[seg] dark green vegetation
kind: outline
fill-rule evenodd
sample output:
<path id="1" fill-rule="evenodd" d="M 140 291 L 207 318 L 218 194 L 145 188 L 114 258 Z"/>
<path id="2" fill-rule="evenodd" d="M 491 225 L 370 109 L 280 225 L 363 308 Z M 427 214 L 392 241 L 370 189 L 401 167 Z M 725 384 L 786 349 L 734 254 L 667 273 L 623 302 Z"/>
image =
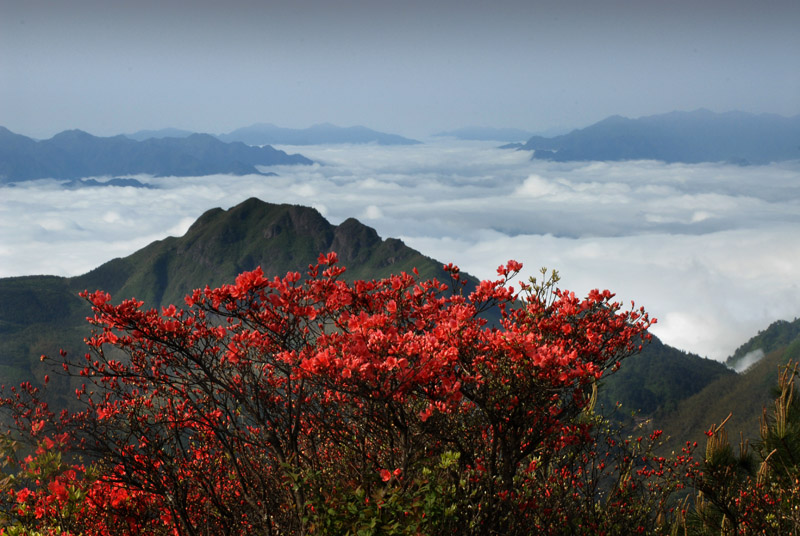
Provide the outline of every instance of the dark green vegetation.
<path id="1" fill-rule="evenodd" d="M 136 141 L 121 135 L 113 137 L 97 137 L 78 130 L 65 131 L 48 140 L 37 141 L 0 127 L 0 184 L 41 178 L 74 179 L 93 176 L 143 174 L 158 176 L 196 176 L 214 174 L 259 174 L 255 166 L 263 165 L 312 164 L 310 160 L 300 155 L 291 155 L 270 147 L 253 147 L 240 143 L 225 143 L 207 134 L 196 134 L 183 138 L 167 138 Z"/>
<path id="2" fill-rule="evenodd" d="M 791 323 L 780 321 L 773 324 L 765 331 L 748 341 L 742 348 L 748 347 L 757 348 L 765 333 L 775 334 L 775 344 L 763 348 L 765 356 L 741 374 L 725 375 L 719 377 L 697 393 L 680 401 L 674 410 L 657 414 L 656 424 L 674 439 L 698 441 L 701 445 L 705 438 L 703 434 L 713 422 L 718 424 L 731 415 L 726 427 L 733 439 L 759 437 L 760 422 L 764 408 L 771 409 L 771 400 L 775 398 L 774 388 L 777 371 L 790 360 L 797 362 L 800 358 L 800 333 L 795 332 L 798 320 Z M 672 447 L 678 446 L 673 442 Z"/>
<path id="3" fill-rule="evenodd" d="M 296 129 L 279 127 L 271 124 L 260 123 L 238 129 L 226 134 L 218 135 L 219 140 L 230 142 L 237 141 L 252 145 L 278 144 L 293 145 L 339 144 L 345 143 L 356 144 L 375 143 L 379 145 L 409 145 L 422 143 L 421 142 L 394 134 L 380 132 L 361 126 L 341 127 L 327 123 L 315 125 L 304 129 Z"/>
<path id="4" fill-rule="evenodd" d="M 739 374 L 721 363 L 683 352 L 663 344 L 656 338 L 638 355 L 623 362 L 621 369 L 615 374 L 604 379 L 598 395 L 598 402 L 602 412 L 623 421 L 651 419 L 651 427 L 663 430 L 669 439 L 665 443 L 665 451 L 678 450 L 687 439 L 702 445 L 706 442 L 705 433 L 711 425 L 723 422 L 730 415 L 726 428 L 737 443 L 740 436 L 751 439 L 759 437 L 760 422 L 764 407 L 770 408 L 777 371 L 789 361 L 800 359 L 800 319 L 792 322 L 777 321 L 741 346 L 727 362 L 735 363 L 734 358 L 756 351 L 763 352 L 764 357 Z"/>
<path id="5" fill-rule="evenodd" d="M 429 276 L 442 274 L 440 264 L 407 247 L 398 239 L 382 240 L 373 229 L 349 218 L 336 227 L 326 221 L 315 209 L 291 205 L 274 205 L 252 198 L 226 211 L 221 209 L 210 209 L 196 221 L 182 238 L 172 237 L 156 242 L 125 258 L 113 260 L 82 276 L 72 279 L 75 288 L 103 289 L 119 299 L 134 296 L 152 305 L 163 305 L 182 302 L 185 295 L 195 288 L 209 285 L 213 287 L 232 282 L 239 273 L 261 266 L 266 275 L 275 276 L 294 270 L 304 271 L 322 252 L 337 251 L 343 265 L 348 267 L 347 279 L 381 277 L 401 271 L 410 272 L 416 266 L 421 273 Z"/>
<path id="6" fill-rule="evenodd" d="M 619 371 L 604 380 L 598 394 L 598 403 L 607 414 L 620 404 L 617 417 L 629 417 L 633 411 L 643 415 L 665 414 L 675 410 L 681 401 L 701 391 L 711 383 L 720 379 L 735 376 L 734 372 L 722 363 L 678 350 L 662 343 L 658 338 L 653 337 L 652 341 L 635 357 L 624 361 Z"/>
<path id="7" fill-rule="evenodd" d="M 672 163 L 727 162 L 739 164 L 764 164 L 777 161 L 800 159 L 800 116 L 789 118 L 769 114 L 758 115 L 736 112 L 717 114 L 704 109 L 691 112 L 674 112 L 635 119 L 613 116 L 588 127 L 552 138 L 535 136 L 519 149 L 534 151 L 533 158 L 560 161 L 611 161 L 649 159 Z"/>

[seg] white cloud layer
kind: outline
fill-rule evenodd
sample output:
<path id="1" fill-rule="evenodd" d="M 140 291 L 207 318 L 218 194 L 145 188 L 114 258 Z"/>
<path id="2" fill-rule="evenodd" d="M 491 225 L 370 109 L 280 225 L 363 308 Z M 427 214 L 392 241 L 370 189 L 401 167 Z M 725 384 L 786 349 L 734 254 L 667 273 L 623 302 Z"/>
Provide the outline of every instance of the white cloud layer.
<path id="1" fill-rule="evenodd" d="M 563 286 L 582 294 L 595 287 L 609 288 L 625 301 L 634 300 L 660 319 L 653 331 L 668 344 L 717 359 L 728 357 L 734 349 L 776 319 L 792 319 L 800 314 L 800 162 L 748 167 L 714 164 L 690 165 L 646 161 L 615 163 L 554 163 L 528 160 L 528 153 L 499 150 L 482 143 L 437 143 L 410 147 L 347 146 L 289 148 L 321 163 L 312 166 L 273 168 L 280 176 L 169 178 L 138 177 L 157 189 L 109 188 L 62 189 L 55 181 L 38 181 L 2 188 L 0 207 L 0 277 L 33 274 L 78 275 L 114 257 L 124 256 L 165 235 L 182 235 L 199 215 L 212 207 L 228 208 L 252 196 L 268 201 L 314 206 L 334 224 L 353 216 L 376 228 L 382 237 L 401 237 L 408 245 L 443 262 L 454 262 L 478 277 L 493 277 L 495 267 L 511 258 L 524 262 L 530 275 L 543 265 L 561 271 Z"/>

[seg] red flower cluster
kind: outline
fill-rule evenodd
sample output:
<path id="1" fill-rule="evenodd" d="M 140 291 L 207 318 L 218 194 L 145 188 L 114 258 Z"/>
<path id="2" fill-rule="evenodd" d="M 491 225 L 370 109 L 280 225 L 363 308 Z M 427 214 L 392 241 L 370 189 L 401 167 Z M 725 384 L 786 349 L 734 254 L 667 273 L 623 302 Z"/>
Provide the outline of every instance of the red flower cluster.
<path id="1" fill-rule="evenodd" d="M 269 280 L 260 269 L 239 275 L 234 284 L 196 290 L 186 298 L 186 308 L 143 309 L 143 303 L 133 299 L 114 305 L 107 292 L 83 293 L 93 309 L 90 351 L 82 362 L 65 362 L 65 369 L 84 383 L 76 393 L 85 410 L 48 420 L 39 408 L 17 413 L 33 435 L 49 434 L 45 420 L 94 467 L 90 480 L 65 470 L 46 486 L 52 506 L 60 507 L 72 496 L 76 510 L 70 519 L 87 534 L 303 534 L 321 530 L 344 496 L 358 496 L 359 509 L 373 504 L 379 517 L 394 508 L 407 525 L 459 517 L 447 509 L 436 516 L 420 497 L 433 492 L 476 505 L 459 523 L 458 531 L 480 533 L 488 527 L 514 534 L 517 514 L 542 499 L 521 493 L 519 487 L 546 467 L 554 452 L 591 444 L 592 422 L 580 418 L 597 380 L 645 342 L 651 321 L 643 309 L 623 310 L 608 291 L 592 291 L 585 300 L 549 285 L 522 284 L 517 292 L 508 282 L 523 266 L 514 260 L 498 268 L 498 280 L 482 281 L 469 292 L 456 266 L 446 266 L 452 281 L 420 280 L 406 272 L 380 280 L 346 282 L 332 252 L 306 271 Z M 433 487 L 433 476 L 457 468 L 447 487 Z M 30 491 L 19 490 L 15 498 L 20 504 L 39 504 Z M 386 494 L 390 489 L 408 500 L 401 505 Z"/>

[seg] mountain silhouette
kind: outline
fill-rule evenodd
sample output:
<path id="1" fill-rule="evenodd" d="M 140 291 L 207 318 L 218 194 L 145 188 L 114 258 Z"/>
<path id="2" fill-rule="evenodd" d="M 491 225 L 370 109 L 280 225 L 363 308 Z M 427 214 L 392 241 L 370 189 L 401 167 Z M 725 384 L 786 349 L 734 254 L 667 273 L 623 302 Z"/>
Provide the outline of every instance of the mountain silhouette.
<path id="1" fill-rule="evenodd" d="M 765 164 L 777 161 L 800 159 L 800 116 L 786 117 L 768 114 L 757 115 L 740 112 L 716 113 L 702 109 L 690 112 L 676 112 L 633 119 L 617 116 L 607 118 L 588 127 L 550 138 L 533 136 L 519 149 L 533 151 L 532 158 L 559 161 L 613 161 L 646 159 L 675 163 L 726 162 L 740 164 Z"/>
<path id="2" fill-rule="evenodd" d="M 64 131 L 47 140 L 37 141 L 0 127 L 0 184 L 46 178 L 73 180 L 86 177 L 143 174 L 158 176 L 195 176 L 215 174 L 259 174 L 258 166 L 309 164 L 313 162 L 299 154 L 291 155 L 270 147 L 252 147 L 239 142 L 226 143 L 206 134 L 195 134 L 181 138 L 151 138 L 139 142 L 121 135 L 112 137 L 97 137 L 79 130 Z"/>
<path id="3" fill-rule="evenodd" d="M 235 130 L 227 134 L 222 134 L 218 136 L 221 140 L 230 142 L 237 141 L 252 145 L 278 144 L 287 145 L 347 144 L 359 144 L 374 143 L 380 145 L 407 145 L 420 144 L 421 142 L 394 134 L 380 132 L 361 126 L 341 127 L 328 123 L 319 124 L 303 129 L 296 129 L 280 127 L 266 123 L 260 123 Z"/>

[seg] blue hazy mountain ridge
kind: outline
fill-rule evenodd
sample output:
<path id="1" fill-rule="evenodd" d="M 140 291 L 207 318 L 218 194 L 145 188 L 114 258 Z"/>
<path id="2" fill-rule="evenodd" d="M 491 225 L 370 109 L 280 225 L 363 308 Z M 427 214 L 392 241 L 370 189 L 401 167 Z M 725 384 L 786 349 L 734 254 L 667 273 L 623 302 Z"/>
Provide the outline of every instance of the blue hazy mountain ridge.
<path id="1" fill-rule="evenodd" d="M 94 188 L 107 187 L 127 187 L 147 189 L 152 189 L 156 187 L 131 178 L 113 178 L 104 181 L 100 181 L 93 179 L 80 179 L 72 180 L 62 185 L 66 189 Z"/>
<path id="2" fill-rule="evenodd" d="M 142 130 L 129 134 L 125 134 L 126 137 L 138 141 L 143 141 L 152 138 L 165 138 L 169 137 L 182 138 L 189 137 L 196 132 L 174 128 L 163 128 L 165 129 L 151 130 Z"/>
<path id="3" fill-rule="evenodd" d="M 97 137 L 79 130 L 64 131 L 47 140 L 34 140 L 0 127 L 0 184 L 45 178 L 72 180 L 85 177 L 142 174 L 157 176 L 195 176 L 215 174 L 227 174 L 240 175 L 261 173 L 255 166 L 312 164 L 312 161 L 299 154 L 290 155 L 272 147 L 253 147 L 240 142 L 226 143 L 208 134 L 194 134 L 183 138 L 171 137 L 136 141 L 122 135 L 111 137 Z"/>
<path id="4" fill-rule="evenodd" d="M 251 145 L 265 145 L 269 144 L 292 145 L 349 144 L 363 144 L 374 143 L 380 145 L 410 145 L 423 143 L 394 134 L 379 132 L 362 126 L 341 127 L 328 123 L 319 124 L 303 129 L 286 128 L 267 123 L 258 123 L 249 126 L 237 129 L 227 134 L 221 134 L 217 136 L 220 140 L 228 142 L 241 142 Z"/>
<path id="5" fill-rule="evenodd" d="M 516 142 L 524 141 L 534 136 L 533 132 L 525 130 L 513 128 L 499 128 L 487 127 L 469 126 L 452 130 L 439 132 L 432 135 L 434 137 L 449 137 L 461 140 L 472 141 L 493 141 Z"/>
<path id="6" fill-rule="evenodd" d="M 632 119 L 619 116 L 612 116 L 583 129 L 578 129 L 564 135 L 549 138 L 540 136 L 531 137 L 520 149 L 534 151 L 531 159 L 543 159 L 563 162 L 572 161 L 658 160 L 670 163 L 726 162 L 740 164 L 766 164 L 772 162 L 800 159 L 800 116 L 787 117 L 771 114 L 751 114 L 743 112 L 715 113 L 704 109 L 688 112 L 675 112 Z"/>

